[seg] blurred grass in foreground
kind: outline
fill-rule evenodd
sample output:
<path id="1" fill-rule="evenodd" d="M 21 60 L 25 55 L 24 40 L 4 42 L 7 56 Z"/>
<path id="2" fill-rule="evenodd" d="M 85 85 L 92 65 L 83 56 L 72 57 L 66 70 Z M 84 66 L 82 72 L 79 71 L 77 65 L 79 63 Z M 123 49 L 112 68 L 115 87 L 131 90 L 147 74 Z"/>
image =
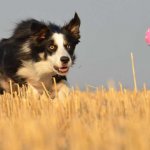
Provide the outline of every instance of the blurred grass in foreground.
<path id="1" fill-rule="evenodd" d="M 44 95 L 38 99 L 29 91 L 23 91 L 18 95 L 6 94 L 0 97 L 0 150 L 150 150 L 150 91 L 145 89 L 139 92 L 124 90 L 117 91 L 113 88 L 106 90 L 103 88 L 95 91 L 87 91 L 73 90 L 67 99 L 59 100 L 50 100 Z"/>

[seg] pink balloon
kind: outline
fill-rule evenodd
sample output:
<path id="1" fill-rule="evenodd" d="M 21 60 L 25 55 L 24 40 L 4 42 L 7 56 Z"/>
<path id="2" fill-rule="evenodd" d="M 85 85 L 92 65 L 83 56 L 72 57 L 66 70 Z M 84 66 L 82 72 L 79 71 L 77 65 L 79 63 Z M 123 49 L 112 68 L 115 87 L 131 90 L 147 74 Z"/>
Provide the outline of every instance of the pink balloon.
<path id="1" fill-rule="evenodd" d="M 150 44 L 150 28 L 148 28 L 146 32 L 145 39 L 146 42 L 149 46 Z"/>

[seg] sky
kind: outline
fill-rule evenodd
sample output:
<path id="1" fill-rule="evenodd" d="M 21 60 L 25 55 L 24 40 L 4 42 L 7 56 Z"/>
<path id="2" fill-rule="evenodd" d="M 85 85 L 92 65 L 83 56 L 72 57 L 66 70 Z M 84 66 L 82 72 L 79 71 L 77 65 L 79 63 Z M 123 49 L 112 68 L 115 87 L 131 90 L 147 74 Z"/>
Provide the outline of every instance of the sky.
<path id="1" fill-rule="evenodd" d="M 146 44 L 144 39 L 147 28 L 150 27 L 150 0 L 71 0 L 22 0 L 15 0 L 11 1 L 5 0 L 1 0 L 0 11 L 0 38 L 6 38 L 10 36 L 17 22 L 29 18 L 33 18 L 47 22 L 52 22 L 61 25 L 73 18 L 75 12 L 77 12 L 81 20 L 81 42 L 76 48 L 76 53 L 77 57 L 76 64 L 71 69 L 68 75 L 68 80 L 71 86 L 78 86 L 82 89 L 88 85 L 95 87 L 108 86 L 112 81 L 117 88 L 120 81 L 123 87 L 133 89 L 133 81 L 130 54 L 132 51 L 134 58 L 138 89 L 142 89 L 144 82 L 150 89 L 150 47 Z"/>

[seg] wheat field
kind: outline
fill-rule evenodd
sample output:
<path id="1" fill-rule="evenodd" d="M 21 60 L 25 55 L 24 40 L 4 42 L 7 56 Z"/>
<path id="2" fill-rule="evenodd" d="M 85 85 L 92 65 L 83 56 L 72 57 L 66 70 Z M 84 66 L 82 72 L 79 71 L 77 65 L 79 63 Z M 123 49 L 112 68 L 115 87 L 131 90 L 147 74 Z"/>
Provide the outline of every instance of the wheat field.
<path id="1" fill-rule="evenodd" d="M 51 100 L 45 95 L 44 95 L 37 99 L 30 91 L 21 90 L 19 94 L 15 93 L 6 93 L 0 97 L 0 150 L 150 150 L 150 91 L 145 88 L 140 91 L 130 91 L 121 87 L 119 91 L 114 88 L 105 89 L 103 88 L 98 88 L 93 91 L 88 89 L 84 91 L 77 89 L 72 91 L 69 96 L 64 99 L 59 99 Z"/>

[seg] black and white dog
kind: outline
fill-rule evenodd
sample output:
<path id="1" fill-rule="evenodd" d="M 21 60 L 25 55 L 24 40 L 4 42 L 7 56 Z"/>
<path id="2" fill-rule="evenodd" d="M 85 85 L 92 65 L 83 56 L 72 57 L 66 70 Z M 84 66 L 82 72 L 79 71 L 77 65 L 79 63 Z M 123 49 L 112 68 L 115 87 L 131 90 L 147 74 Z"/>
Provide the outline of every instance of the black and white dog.
<path id="1" fill-rule="evenodd" d="M 25 20 L 18 24 L 13 33 L 11 37 L 7 39 L 2 39 L 0 43 L 0 91 L 1 95 L 4 91 L 10 91 L 9 84 L 10 79 L 14 87 L 16 83 L 21 86 L 28 83 L 36 93 L 42 94 L 43 90 L 42 82 L 48 91 L 53 91 L 54 84 L 52 78 L 55 77 L 58 89 L 58 93 L 60 95 L 68 89 L 68 86 L 66 76 L 68 72 L 70 67 L 74 64 L 75 58 L 74 50 L 76 46 L 79 42 L 80 36 L 80 30 L 79 32 L 80 24 L 80 20 L 76 12 L 74 18 L 68 23 L 63 26 L 59 26 L 52 23 L 45 24 L 44 22 L 41 22 L 34 19 Z"/>

